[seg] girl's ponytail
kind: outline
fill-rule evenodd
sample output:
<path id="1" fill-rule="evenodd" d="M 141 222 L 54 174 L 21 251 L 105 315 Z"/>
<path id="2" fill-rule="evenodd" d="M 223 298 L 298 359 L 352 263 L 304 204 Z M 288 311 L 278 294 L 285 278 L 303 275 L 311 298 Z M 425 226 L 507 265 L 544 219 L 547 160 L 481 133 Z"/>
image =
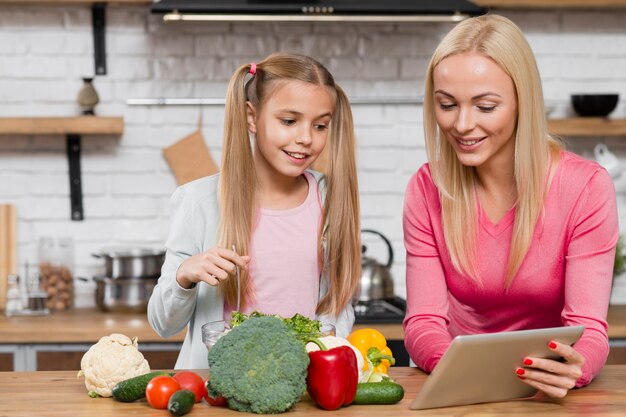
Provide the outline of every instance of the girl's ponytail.
<path id="1" fill-rule="evenodd" d="M 253 166 L 253 155 L 248 131 L 246 107 L 247 98 L 246 89 L 246 79 L 250 71 L 251 63 L 240 67 L 236 70 L 230 81 L 227 92 L 224 122 L 224 136 L 222 153 L 221 172 L 219 182 L 219 202 L 220 218 L 218 244 L 222 247 L 230 249 L 234 245 L 238 254 L 247 254 L 249 250 L 249 238 L 251 234 L 255 202 L 256 174 L 254 170 L 249 168 Z M 226 301 L 233 305 L 237 298 L 237 281 L 229 278 L 220 287 Z M 249 298 L 249 281 L 247 271 L 242 269 L 240 282 L 242 307 Z"/>
<path id="2" fill-rule="evenodd" d="M 355 138 L 351 108 L 347 97 L 342 88 L 335 84 L 337 98 L 336 107 L 331 126 L 326 174 L 328 183 L 324 211 L 324 224 L 326 229 L 322 232 L 327 244 L 329 275 L 329 290 L 318 305 L 318 313 L 329 313 L 336 315 L 352 301 L 360 281 L 361 269 L 360 214 L 355 152 Z"/>

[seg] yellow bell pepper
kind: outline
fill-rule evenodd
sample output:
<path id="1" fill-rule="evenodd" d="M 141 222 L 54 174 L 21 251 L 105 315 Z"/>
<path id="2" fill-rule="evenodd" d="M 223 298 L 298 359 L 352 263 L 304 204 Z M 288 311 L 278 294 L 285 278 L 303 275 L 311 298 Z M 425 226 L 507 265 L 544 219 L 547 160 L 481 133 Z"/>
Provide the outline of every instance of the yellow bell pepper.
<path id="1" fill-rule="evenodd" d="M 379 372 L 387 374 L 390 366 L 395 363 L 392 352 L 388 346 L 385 337 L 377 330 L 370 328 L 363 328 L 352 332 L 348 337 L 347 340 L 361 352 L 365 360 L 365 363 L 362 369 L 364 371 L 368 370 L 370 361 L 374 367 L 373 372 Z"/>

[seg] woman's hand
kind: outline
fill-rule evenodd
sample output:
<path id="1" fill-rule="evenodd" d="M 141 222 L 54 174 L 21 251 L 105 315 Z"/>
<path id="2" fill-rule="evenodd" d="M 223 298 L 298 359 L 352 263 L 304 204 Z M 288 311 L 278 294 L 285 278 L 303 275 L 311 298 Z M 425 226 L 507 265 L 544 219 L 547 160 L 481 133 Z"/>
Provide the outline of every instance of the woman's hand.
<path id="1" fill-rule="evenodd" d="M 184 288 L 189 288 L 195 283 L 203 281 L 212 286 L 216 286 L 228 278 L 229 274 L 234 274 L 236 271 L 236 265 L 246 270 L 250 260 L 250 256 L 241 256 L 229 249 L 221 248 L 216 246 L 207 251 L 190 257 L 183 261 L 177 271 L 176 279 L 180 286 Z"/>
<path id="2" fill-rule="evenodd" d="M 543 392 L 550 397 L 557 398 L 562 398 L 566 396 L 569 390 L 575 387 L 576 382 L 582 375 L 582 367 L 586 359 L 572 347 L 558 342 L 550 342 L 549 347 L 553 352 L 563 357 L 564 363 L 552 359 L 532 358 L 534 357 L 525 358 L 523 368 L 517 368 L 516 373 L 521 380 L 527 384 Z"/>

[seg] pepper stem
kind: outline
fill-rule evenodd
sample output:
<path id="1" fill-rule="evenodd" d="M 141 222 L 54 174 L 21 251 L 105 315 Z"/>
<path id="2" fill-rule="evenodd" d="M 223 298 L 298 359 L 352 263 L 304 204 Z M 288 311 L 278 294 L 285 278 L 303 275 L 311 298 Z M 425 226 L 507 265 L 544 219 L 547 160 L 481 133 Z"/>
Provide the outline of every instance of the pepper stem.
<path id="1" fill-rule="evenodd" d="M 305 339 L 305 344 L 311 342 L 316 344 L 322 351 L 326 351 L 328 350 L 326 346 L 322 341 L 317 338 L 311 337 L 309 337 Z"/>

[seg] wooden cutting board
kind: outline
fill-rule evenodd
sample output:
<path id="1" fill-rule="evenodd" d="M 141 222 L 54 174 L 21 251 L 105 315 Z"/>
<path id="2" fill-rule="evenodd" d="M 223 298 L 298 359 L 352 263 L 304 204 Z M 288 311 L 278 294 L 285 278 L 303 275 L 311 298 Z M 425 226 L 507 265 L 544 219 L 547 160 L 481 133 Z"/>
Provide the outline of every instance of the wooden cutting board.
<path id="1" fill-rule="evenodd" d="M 199 129 L 163 150 L 163 154 L 175 176 L 178 186 L 199 178 L 212 175 L 218 172 L 218 167 L 211 156 L 203 136 L 202 131 Z"/>
<path id="2" fill-rule="evenodd" d="M 17 273 L 16 232 L 16 210 L 14 205 L 10 204 L 0 204 L 0 310 L 4 310 L 6 303 L 6 296 L 8 280 L 8 275 Z"/>

